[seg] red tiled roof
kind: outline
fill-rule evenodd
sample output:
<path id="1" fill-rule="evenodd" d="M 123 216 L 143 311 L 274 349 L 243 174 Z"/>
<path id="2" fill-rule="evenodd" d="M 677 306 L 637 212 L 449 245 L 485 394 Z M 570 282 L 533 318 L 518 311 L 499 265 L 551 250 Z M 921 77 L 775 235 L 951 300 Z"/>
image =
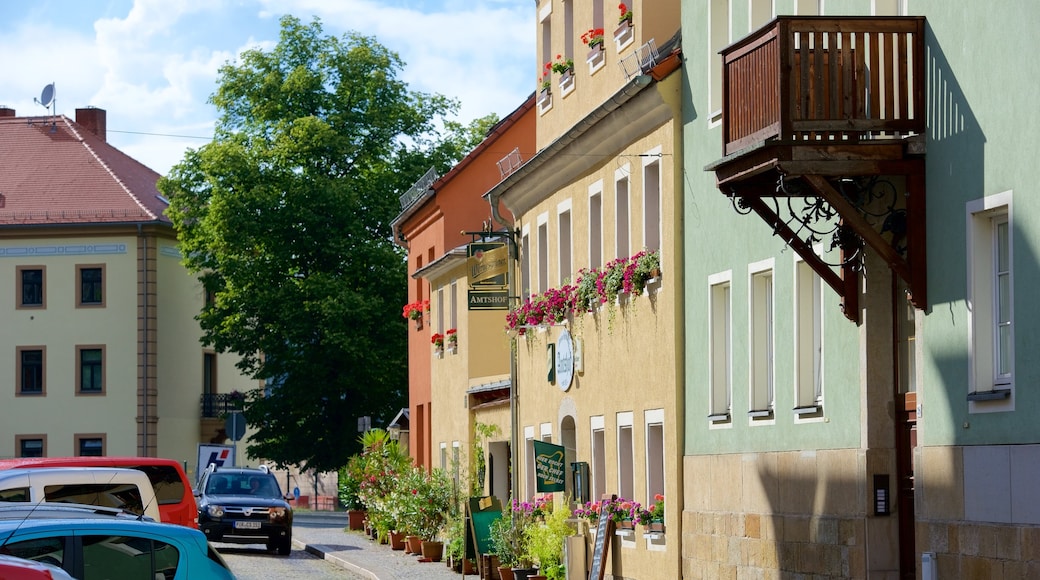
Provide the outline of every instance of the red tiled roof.
<path id="1" fill-rule="evenodd" d="M 167 204 L 160 199 L 156 184 L 160 175 L 117 149 L 64 115 L 52 117 L 0 117 L 0 226 L 15 225 L 137 223 L 171 223 L 162 213 Z"/>

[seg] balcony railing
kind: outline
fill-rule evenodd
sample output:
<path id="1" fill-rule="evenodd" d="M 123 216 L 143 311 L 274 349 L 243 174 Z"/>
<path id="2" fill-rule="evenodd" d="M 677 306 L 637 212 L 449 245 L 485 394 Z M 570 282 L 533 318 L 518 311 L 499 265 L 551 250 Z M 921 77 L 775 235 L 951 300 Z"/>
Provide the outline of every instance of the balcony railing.
<path id="1" fill-rule="evenodd" d="M 924 132 L 924 19 L 920 17 L 779 17 L 771 23 L 723 51 L 723 132 L 725 156 L 766 140 L 794 141 L 854 140 Z"/>
<path id="2" fill-rule="evenodd" d="M 240 411 L 243 406 L 243 399 L 242 395 L 234 395 L 226 393 L 219 393 L 215 394 L 205 394 L 201 395 L 201 418 L 221 418 L 233 411 Z"/>

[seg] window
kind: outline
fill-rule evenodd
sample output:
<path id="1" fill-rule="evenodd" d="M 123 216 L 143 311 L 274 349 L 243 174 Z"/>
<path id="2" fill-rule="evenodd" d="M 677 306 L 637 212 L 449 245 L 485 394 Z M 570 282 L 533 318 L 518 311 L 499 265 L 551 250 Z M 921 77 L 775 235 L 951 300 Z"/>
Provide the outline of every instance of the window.
<path id="1" fill-rule="evenodd" d="M 521 261 L 521 302 L 532 295 L 531 272 L 531 255 L 530 238 L 527 226 L 525 226 L 522 232 L 521 245 L 522 260 Z"/>
<path id="2" fill-rule="evenodd" d="M 16 268 L 16 275 L 18 286 L 15 293 L 18 298 L 17 308 L 42 308 L 46 307 L 45 296 L 46 269 L 42 266 L 21 266 Z"/>
<path id="3" fill-rule="evenodd" d="M 445 318 L 444 314 L 445 310 L 444 289 L 443 288 L 438 288 L 436 298 L 436 309 L 437 319 L 435 328 L 435 332 L 443 334 L 445 330 L 444 322 Z"/>
<path id="4" fill-rule="evenodd" d="M 822 328 L 822 280 L 813 270 L 811 266 L 800 259 L 795 266 L 796 275 L 795 280 L 795 368 L 796 398 L 795 413 L 802 415 L 820 413 L 823 395 L 822 386 L 823 345 Z"/>
<path id="5" fill-rule="evenodd" d="M 84 394 L 104 394 L 104 375 L 103 371 L 104 361 L 104 347 L 98 346 L 82 346 L 77 348 L 77 354 L 79 373 L 77 393 Z"/>
<path id="6" fill-rule="evenodd" d="M 603 225 L 602 204 L 602 182 L 597 182 L 589 191 L 589 269 L 596 269 L 602 267 L 603 263 L 603 233 L 602 229 Z"/>
<path id="7" fill-rule="evenodd" d="M 206 352 L 202 354 L 204 358 L 203 371 L 203 395 L 212 395 L 217 393 L 217 381 L 216 368 L 217 358 L 215 353 L 211 352 Z"/>
<path id="8" fill-rule="evenodd" d="M 460 445 L 459 441 L 452 441 L 452 476 L 455 487 L 457 490 L 460 480 L 461 461 L 460 456 Z"/>
<path id="9" fill-rule="evenodd" d="M 566 280 L 571 279 L 572 269 L 572 246 L 571 223 L 570 201 L 569 200 L 558 207 L 558 235 L 559 269 L 558 278 L 559 286 L 563 286 Z"/>
<path id="10" fill-rule="evenodd" d="M 709 94 L 708 117 L 711 123 L 716 123 L 721 120 L 722 108 L 722 85 L 723 79 L 722 58 L 718 53 L 730 44 L 731 34 L 730 28 L 731 10 L 730 0 L 710 0 L 709 7 L 709 32 L 708 37 L 709 47 Z"/>
<path id="11" fill-rule="evenodd" d="M 619 496 L 625 498 L 635 498 L 634 479 L 634 449 L 633 426 L 633 412 L 622 412 L 617 414 L 618 492 Z"/>
<path id="12" fill-rule="evenodd" d="M 773 4 L 772 0 L 750 0 L 750 8 L 748 12 L 749 20 L 749 32 L 756 30 L 771 20 L 775 16 Z"/>
<path id="13" fill-rule="evenodd" d="M 749 414 L 752 419 L 772 418 L 774 406 L 774 321 L 773 298 L 773 264 L 770 260 L 750 267 L 750 280 L 751 310 L 749 319 L 750 355 L 751 408 Z"/>
<path id="14" fill-rule="evenodd" d="M 643 168 L 643 213 L 644 221 L 643 225 L 644 239 L 643 247 L 649 250 L 660 250 L 662 238 L 661 191 L 661 176 L 660 147 L 646 154 L 653 158 Z"/>
<path id="15" fill-rule="evenodd" d="M 16 446 L 18 450 L 18 457 L 25 458 L 46 457 L 46 435 L 20 435 L 16 436 Z"/>
<path id="16" fill-rule="evenodd" d="M 600 416 L 590 417 L 591 435 L 591 464 L 590 468 L 591 482 L 591 491 L 590 500 L 599 501 L 606 492 L 606 471 L 604 417 Z"/>
<path id="17" fill-rule="evenodd" d="M 524 435 L 525 441 L 524 445 L 525 455 L 525 468 L 526 478 L 525 497 L 529 499 L 533 498 L 536 494 L 535 455 L 533 442 L 535 433 L 533 426 L 524 427 Z"/>
<path id="18" fill-rule="evenodd" d="M 615 188 L 615 252 L 615 258 L 630 257 L 629 229 L 629 187 L 628 168 L 627 166 L 618 171 L 622 174 L 616 177 Z"/>
<path id="19" fill-rule="evenodd" d="M 646 436 L 646 495 L 644 506 L 651 506 L 656 494 L 665 495 L 665 466 L 664 417 L 664 409 L 644 411 L 644 420 Z"/>
<path id="20" fill-rule="evenodd" d="M 730 286 L 731 274 L 727 272 L 709 277 L 709 364 L 710 398 L 709 420 L 713 422 L 729 422 L 731 411 L 731 350 L 732 346 L 731 331 L 731 299 Z"/>
<path id="21" fill-rule="evenodd" d="M 446 442 L 440 442 L 440 467 L 443 471 L 447 472 L 448 468 L 448 461 L 447 446 Z"/>
<path id="22" fill-rule="evenodd" d="M 454 279 L 450 284 L 449 297 L 449 329 L 457 329 L 458 322 L 457 317 L 458 287 L 457 283 Z"/>
<path id="23" fill-rule="evenodd" d="M 46 359 L 45 347 L 37 346 L 35 347 L 17 347 L 16 352 L 16 359 L 17 367 L 16 371 L 18 388 L 17 395 L 46 395 L 45 367 Z"/>
<path id="24" fill-rule="evenodd" d="M 149 538 L 110 535 L 83 535 L 82 540 L 82 556 L 85 578 L 97 577 L 102 578 L 116 577 L 131 578 L 173 578 L 177 573 L 179 553 L 175 547 L 167 543 Z"/>
<path id="25" fill-rule="evenodd" d="M 59 567 L 64 565 L 64 556 L 66 552 L 66 539 L 65 536 L 38 538 L 6 543 L 3 545 L 4 553 L 15 557 L 46 562 Z"/>
<path id="26" fill-rule="evenodd" d="M 76 269 L 77 273 L 77 279 L 79 282 L 77 290 L 77 306 L 104 306 L 104 265 L 77 265 Z"/>
<path id="27" fill-rule="evenodd" d="M 98 434 L 85 434 L 81 435 L 75 435 L 75 447 L 77 456 L 103 456 L 106 454 L 105 447 L 106 447 L 105 436 Z"/>
<path id="28" fill-rule="evenodd" d="M 543 293 L 548 290 L 548 274 L 549 268 L 548 261 L 549 257 L 548 244 L 548 217 L 546 213 L 538 218 L 537 234 L 538 254 L 538 292 Z"/>
<path id="29" fill-rule="evenodd" d="M 971 202 L 967 205 L 968 219 L 968 292 L 970 315 L 970 367 L 968 397 L 973 412 L 1012 410 L 1014 385 L 1014 274 L 1012 193 L 1009 191 Z"/>

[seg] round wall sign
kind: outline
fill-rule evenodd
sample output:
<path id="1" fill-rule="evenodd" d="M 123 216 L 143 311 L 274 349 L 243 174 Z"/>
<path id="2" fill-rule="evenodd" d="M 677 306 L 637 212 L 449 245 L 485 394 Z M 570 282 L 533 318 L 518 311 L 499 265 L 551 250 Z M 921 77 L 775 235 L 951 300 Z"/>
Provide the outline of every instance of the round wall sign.
<path id="1" fill-rule="evenodd" d="M 566 392 L 570 388 L 573 377 L 574 365 L 574 356 L 573 343 L 569 332 L 565 329 L 563 329 L 557 341 L 556 356 L 557 384 L 561 390 Z"/>

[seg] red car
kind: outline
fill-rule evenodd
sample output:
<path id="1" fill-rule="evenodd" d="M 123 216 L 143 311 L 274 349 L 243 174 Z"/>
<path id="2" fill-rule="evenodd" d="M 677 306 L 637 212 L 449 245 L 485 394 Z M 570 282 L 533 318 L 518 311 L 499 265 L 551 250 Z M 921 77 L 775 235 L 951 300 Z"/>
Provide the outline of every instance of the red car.
<path id="1" fill-rule="evenodd" d="M 154 489 L 162 522 L 176 524 L 198 529 L 198 512 L 191 485 L 181 464 L 175 460 L 149 457 L 107 456 L 96 457 L 82 456 L 80 457 L 55 457 L 23 458 L 0 460 L 0 470 L 5 469 L 51 467 L 114 467 L 136 469 L 146 473 Z"/>
<path id="2" fill-rule="evenodd" d="M 6 555 L 0 554 L 0 578 L 19 580 L 73 580 L 73 577 L 60 567 Z"/>

